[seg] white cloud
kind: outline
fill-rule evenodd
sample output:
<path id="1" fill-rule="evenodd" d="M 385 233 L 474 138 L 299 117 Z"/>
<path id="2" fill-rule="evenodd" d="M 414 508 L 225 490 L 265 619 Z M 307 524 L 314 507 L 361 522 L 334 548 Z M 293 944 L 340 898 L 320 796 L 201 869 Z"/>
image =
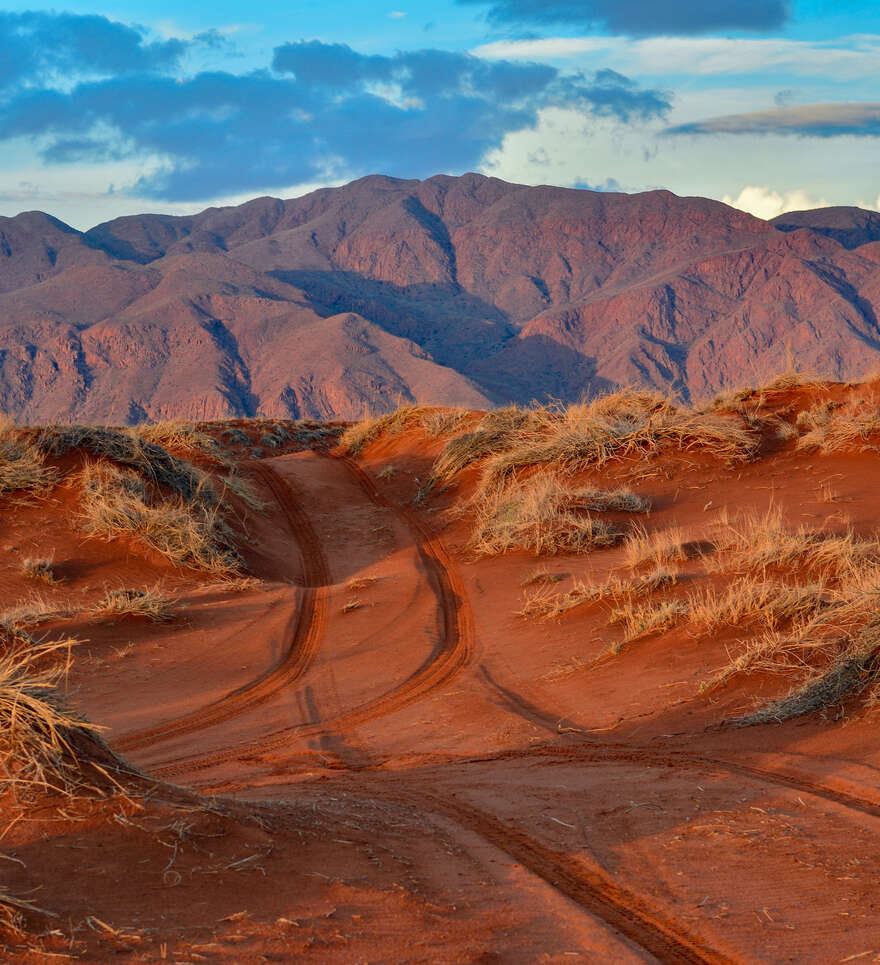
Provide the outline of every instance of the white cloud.
<path id="1" fill-rule="evenodd" d="M 392 10 L 387 13 L 386 16 L 391 19 L 401 19 L 407 16 L 406 12 L 397 10 Z"/>
<path id="2" fill-rule="evenodd" d="M 771 219 L 787 212 L 813 209 L 830 206 L 829 202 L 823 199 L 814 201 L 804 190 L 796 189 L 781 193 L 764 186 L 746 185 L 735 198 L 730 195 L 724 195 L 721 199 L 724 203 L 766 220 Z"/>
<path id="3" fill-rule="evenodd" d="M 785 72 L 793 75 L 826 78 L 830 75 L 837 80 L 860 80 L 876 76 L 880 45 L 880 35 L 861 35 L 820 42 L 788 40 L 783 38 L 657 37 L 635 40 L 625 37 L 553 37 L 492 42 L 478 46 L 471 53 L 489 59 L 572 60 L 599 53 L 615 68 L 635 73 L 682 75 L 710 75 Z"/>

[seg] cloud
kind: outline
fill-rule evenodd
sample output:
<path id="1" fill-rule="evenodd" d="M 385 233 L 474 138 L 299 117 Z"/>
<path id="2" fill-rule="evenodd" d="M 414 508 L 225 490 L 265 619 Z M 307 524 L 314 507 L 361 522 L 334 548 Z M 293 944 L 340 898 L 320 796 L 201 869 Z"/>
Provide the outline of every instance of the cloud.
<path id="1" fill-rule="evenodd" d="M 115 77 L 85 80 L 67 89 L 27 86 L 0 100 L 0 139 L 30 138 L 47 164 L 99 163 L 144 158 L 152 163 L 130 190 L 143 197 L 179 202 L 375 172 L 410 177 L 472 169 L 511 132 L 535 126 L 541 110 L 560 104 L 589 116 L 630 124 L 664 116 L 670 107 L 668 94 L 643 88 L 615 71 L 565 75 L 547 65 L 486 61 L 467 54 L 435 50 L 403 52 L 389 57 L 362 54 L 344 45 L 313 41 L 282 45 L 274 52 L 273 69 L 240 74 L 207 71 L 183 78 L 157 72 L 121 72 Z"/>
<path id="2" fill-rule="evenodd" d="M 728 37 L 650 37 L 638 39 L 621 36 L 580 36 L 498 40 L 475 47 L 471 52 L 486 59 L 567 60 L 601 56 L 604 62 L 631 73 L 700 76 L 782 73 L 800 76 L 823 78 L 833 75 L 837 80 L 863 80 L 875 72 L 880 50 L 880 37 L 868 34 L 825 41 L 803 41 L 784 38 Z"/>
<path id="3" fill-rule="evenodd" d="M 176 66 L 186 51 L 189 44 L 179 39 L 147 40 L 143 29 L 113 21 L 103 16 L 66 13 L 25 12 L 18 13 L 0 12 L 0 90 L 25 83 L 44 82 L 58 77 L 115 75 L 166 69 Z"/>
<path id="4" fill-rule="evenodd" d="M 764 31 L 781 27 L 789 18 L 789 0 L 669 0 L 660 3 L 655 0 L 456 0 L 462 4 L 488 5 L 487 16 L 490 22 L 501 25 L 517 24 L 524 25 L 566 24 L 591 29 L 600 26 L 629 35 L 694 34 L 733 29 Z"/>
<path id="5" fill-rule="evenodd" d="M 845 135 L 867 137 L 880 137 L 880 102 L 854 102 L 847 103 L 806 104 L 779 108 L 774 110 L 729 115 L 675 126 L 664 131 L 664 135 L 755 134 L 798 135 L 825 138 Z"/>
<path id="6" fill-rule="evenodd" d="M 729 195 L 724 195 L 721 200 L 726 204 L 766 220 L 771 219 L 787 212 L 806 210 L 831 206 L 826 200 L 813 200 L 805 191 L 798 189 L 780 193 L 769 188 L 756 185 L 746 185 L 735 199 Z"/>

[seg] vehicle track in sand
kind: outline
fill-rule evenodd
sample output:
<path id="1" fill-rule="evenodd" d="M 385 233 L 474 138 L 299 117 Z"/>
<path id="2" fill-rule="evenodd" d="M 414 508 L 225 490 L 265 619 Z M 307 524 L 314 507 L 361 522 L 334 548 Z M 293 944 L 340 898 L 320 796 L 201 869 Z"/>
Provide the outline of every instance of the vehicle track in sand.
<path id="1" fill-rule="evenodd" d="M 486 840 L 588 912 L 664 963 L 698 965 L 733 965 L 733 959 L 707 946 L 675 919 L 667 916 L 639 895 L 617 882 L 597 864 L 546 847 L 516 828 L 472 805 L 433 794 L 415 792 L 401 797 L 423 810 L 440 814 Z"/>
<path id="2" fill-rule="evenodd" d="M 472 613 L 463 582 L 439 537 L 432 533 L 413 512 L 386 499 L 366 472 L 348 456 L 333 456 L 350 471 L 371 502 L 396 514 L 412 533 L 416 548 L 438 598 L 440 614 L 440 628 L 438 644 L 422 666 L 391 690 L 350 710 L 316 723 L 299 724 L 281 729 L 261 740 L 209 754 L 171 761 L 151 769 L 151 773 L 164 779 L 208 768 L 234 760 L 252 758 L 289 745 L 292 740 L 311 738 L 327 732 L 339 732 L 362 725 L 410 706 L 446 684 L 471 660 L 474 652 L 474 634 Z"/>
<path id="3" fill-rule="evenodd" d="M 149 728 L 124 735 L 113 744 L 121 752 L 130 752 L 161 741 L 211 727 L 237 717 L 272 698 L 277 692 L 303 676 L 317 655 L 327 616 L 328 588 L 333 580 L 318 537 L 292 486 L 265 463 L 255 463 L 252 470 L 265 484 L 284 513 L 302 556 L 304 572 L 304 586 L 300 603 L 288 628 L 290 644 L 280 665 L 202 709 Z"/>

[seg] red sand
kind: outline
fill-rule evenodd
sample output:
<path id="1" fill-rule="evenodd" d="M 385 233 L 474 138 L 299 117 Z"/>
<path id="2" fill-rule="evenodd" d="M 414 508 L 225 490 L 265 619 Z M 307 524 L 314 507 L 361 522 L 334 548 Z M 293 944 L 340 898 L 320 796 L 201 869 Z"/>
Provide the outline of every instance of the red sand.
<path id="1" fill-rule="evenodd" d="M 877 833 L 880 828 L 880 760 L 871 708 L 854 704 L 836 721 L 813 716 L 774 726 L 733 728 L 718 723 L 789 687 L 783 678 L 744 676 L 705 696 L 698 685 L 723 663 L 736 632 L 706 639 L 678 629 L 607 654 L 614 632 L 596 608 L 582 608 L 553 623 L 517 618 L 522 583 L 539 565 L 564 576 L 602 578 L 620 559 L 621 550 L 538 560 L 523 553 L 476 561 L 467 549 L 468 521 L 441 512 L 466 493 L 468 482 L 417 509 L 411 501 L 437 444 L 407 436 L 375 443 L 360 462 L 302 451 L 255 463 L 253 473 L 271 507 L 267 516 L 247 519 L 260 585 L 237 593 L 115 545 L 73 542 L 69 521 L 36 505 L 19 509 L 3 541 L 23 554 L 53 547 L 67 579 L 50 593 L 90 600 L 104 586 L 163 581 L 179 600 L 179 615 L 169 624 L 60 622 L 52 625 L 86 638 L 70 684 L 73 703 L 107 731 L 109 743 L 150 776 L 223 798 L 202 811 L 196 799 L 158 783 L 143 812 L 122 803 L 95 805 L 84 820 L 22 821 L 3 840 L 0 870 L 9 890 L 58 915 L 56 920 L 30 916 L 32 929 L 56 928 L 43 945 L 83 961 L 352 962 L 815 962 L 880 960 Z M 680 526 L 696 540 L 707 534 L 720 513 L 780 505 L 791 522 L 820 522 L 840 512 L 862 533 L 876 527 L 880 463 L 873 453 L 827 458 L 788 449 L 732 470 L 687 452 L 641 463 L 620 463 L 592 476 L 607 486 L 622 480 L 654 501 L 649 530 Z M 7 597 L 25 594 L 11 561 L 0 577 Z M 831 479 L 840 500 L 822 502 L 821 483 Z M 21 961 L 56 960 L 22 952 Z"/>

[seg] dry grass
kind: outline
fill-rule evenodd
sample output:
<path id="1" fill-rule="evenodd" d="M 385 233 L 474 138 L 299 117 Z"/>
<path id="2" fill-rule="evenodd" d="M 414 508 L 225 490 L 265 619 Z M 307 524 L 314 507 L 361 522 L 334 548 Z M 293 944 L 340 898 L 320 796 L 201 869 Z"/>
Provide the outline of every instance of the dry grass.
<path id="1" fill-rule="evenodd" d="M 16 429 L 10 422 L 0 420 L 0 496 L 10 492 L 30 493 L 43 491 L 51 486 L 57 478 L 57 473 L 45 464 L 45 455 L 40 449 L 27 439 L 24 431 Z"/>
<path id="2" fill-rule="evenodd" d="M 95 737 L 95 730 L 63 707 L 57 688 L 68 672 L 71 646 L 77 641 L 65 640 L 22 647 L 11 643 L 0 656 L 0 770 L 3 782 L 15 794 L 36 787 L 67 791 L 78 782 L 78 748 L 84 737 Z"/>
<path id="3" fill-rule="evenodd" d="M 36 595 L 26 600 L 22 600 L 0 611 L 0 629 L 15 634 L 19 634 L 27 628 L 36 626 L 64 615 L 67 611 L 58 609 L 57 605 L 41 596 Z"/>
<path id="4" fill-rule="evenodd" d="M 824 583 L 792 585 L 774 581 L 756 580 L 748 577 L 735 580 L 720 592 L 710 588 L 688 598 L 688 620 L 706 632 L 715 632 L 725 627 L 741 625 L 745 623 L 760 623 L 770 631 L 796 619 L 810 619 L 832 602 L 832 597 Z"/>
<path id="5" fill-rule="evenodd" d="M 676 527 L 654 532 L 649 534 L 642 526 L 637 526 L 628 535 L 625 546 L 626 559 L 630 568 L 636 568 L 649 564 L 656 566 L 665 563 L 686 561 L 688 557 L 688 544 L 684 539 L 681 529 Z"/>
<path id="6" fill-rule="evenodd" d="M 800 413 L 797 419 L 798 426 L 806 430 L 799 440 L 798 448 L 817 450 L 825 454 L 848 449 L 865 450 L 878 448 L 868 441 L 880 432 L 880 402 L 875 398 L 849 400 L 845 403 L 822 402 Z"/>
<path id="7" fill-rule="evenodd" d="M 140 589 L 134 588 L 120 588 L 108 591 L 102 599 L 94 606 L 93 610 L 98 616 L 118 618 L 126 616 L 143 617 L 155 622 L 162 622 L 170 619 L 174 611 L 174 602 L 161 593 L 158 587 Z"/>
<path id="8" fill-rule="evenodd" d="M 868 563 L 880 561 L 880 541 L 874 538 L 867 539 L 859 537 L 850 529 L 835 534 L 803 527 L 791 528 L 785 525 L 779 507 L 772 508 L 762 515 L 745 515 L 734 521 L 723 522 L 723 527 L 714 540 L 716 550 L 728 555 L 717 565 L 742 570 L 800 567 L 812 573 L 839 578 L 856 573 Z"/>
<path id="9" fill-rule="evenodd" d="M 629 601 L 611 613 L 611 623 L 623 623 L 626 631 L 626 638 L 611 645 L 612 652 L 618 653 L 625 643 L 668 630 L 688 616 L 688 607 L 685 601 L 677 600 L 665 600 L 657 603 L 639 604 Z"/>
<path id="10" fill-rule="evenodd" d="M 509 451 L 521 443 L 522 439 L 550 425 L 553 417 L 546 409 L 531 410 L 509 407 L 487 412 L 473 429 L 449 440 L 433 465 L 428 483 L 428 489 L 446 486 L 462 471 L 475 465 L 488 457 Z"/>
<path id="11" fill-rule="evenodd" d="M 462 430 L 471 420 L 472 416 L 468 410 L 461 408 L 438 409 L 426 414 L 422 420 L 422 426 L 427 435 L 434 438 L 453 434 Z"/>
<path id="12" fill-rule="evenodd" d="M 516 445 L 492 458 L 487 465 L 488 479 L 504 477 L 522 467 L 549 464 L 574 472 L 602 466 L 611 460 L 634 454 L 653 454 L 665 449 L 691 450 L 696 449 L 726 460 L 743 460 L 754 456 L 760 444 L 760 435 L 738 415 L 722 415 L 679 408 L 662 397 L 628 390 L 601 397 L 588 404 L 572 406 L 560 413 L 547 414 L 546 424 L 537 431 L 522 433 Z"/>
<path id="13" fill-rule="evenodd" d="M 232 546 L 230 536 L 213 499 L 201 499 L 197 489 L 189 500 L 180 495 L 169 497 L 159 496 L 138 474 L 107 463 L 87 463 L 81 472 L 83 525 L 88 534 L 110 539 L 126 536 L 138 538 L 176 564 L 220 572 L 228 572 L 240 566 L 240 561 Z"/>
<path id="14" fill-rule="evenodd" d="M 261 499 L 251 481 L 235 473 L 230 473 L 221 477 L 219 481 L 223 488 L 237 497 L 252 511 L 265 514 L 268 505 Z"/>
<path id="15" fill-rule="evenodd" d="M 40 558 L 28 557 L 23 560 L 22 567 L 22 572 L 27 578 L 37 580 L 45 583 L 49 585 L 54 585 L 60 582 L 54 568 L 54 560 L 51 558 Z"/>
<path id="16" fill-rule="evenodd" d="M 517 549 L 531 550 L 537 555 L 544 553 L 582 553 L 597 548 L 615 545 L 624 535 L 611 524 L 590 514 L 589 510 L 600 498 L 606 501 L 610 494 L 589 490 L 567 489 L 552 474 L 540 474 L 524 482 L 513 480 L 484 493 L 477 504 L 472 544 L 478 555 L 497 555 Z"/>
<path id="17" fill-rule="evenodd" d="M 569 591 L 562 593 L 550 593 L 545 587 L 528 595 L 518 615 L 528 617 L 556 618 L 567 612 L 582 606 L 607 600 L 632 600 L 652 593 L 663 587 L 674 585 L 679 579 L 676 571 L 659 568 L 653 572 L 631 580 L 623 580 L 615 576 L 600 584 L 586 584 L 578 580 Z"/>
<path id="18" fill-rule="evenodd" d="M 57 457 L 77 449 L 129 468 L 148 481 L 165 488 L 178 495 L 187 502 L 214 506 L 220 501 L 208 475 L 197 467 L 171 454 L 161 445 L 142 437 L 137 430 L 72 425 L 68 426 L 48 426 L 37 433 L 36 444 L 41 450 Z"/>
<path id="19" fill-rule="evenodd" d="M 391 412 L 378 416 L 365 418 L 345 429 L 339 440 L 340 447 L 355 456 L 380 437 L 384 435 L 397 435 L 422 422 L 433 413 L 430 407 L 416 404 L 407 404 Z"/>

